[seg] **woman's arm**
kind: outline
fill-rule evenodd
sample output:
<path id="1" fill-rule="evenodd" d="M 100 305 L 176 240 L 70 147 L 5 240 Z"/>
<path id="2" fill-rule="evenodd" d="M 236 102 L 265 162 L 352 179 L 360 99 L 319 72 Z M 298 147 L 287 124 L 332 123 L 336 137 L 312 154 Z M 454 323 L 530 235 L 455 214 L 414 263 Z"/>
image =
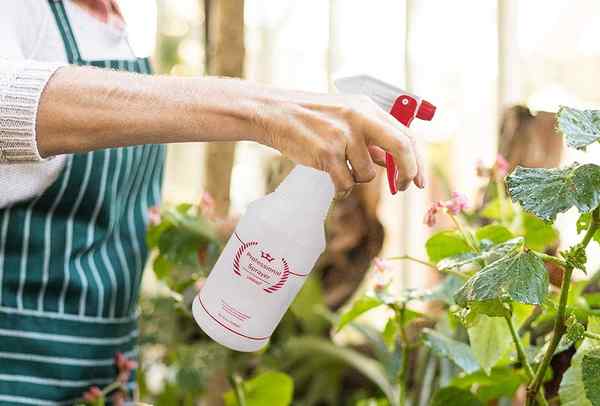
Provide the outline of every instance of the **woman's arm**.
<path id="1" fill-rule="evenodd" d="M 424 179 L 414 145 L 405 128 L 367 98 L 361 96 L 333 95 L 281 90 L 235 79 L 217 78 L 190 78 L 141 75 L 90 68 L 66 67 L 59 69 L 50 80 L 41 98 L 37 118 L 37 145 L 41 156 L 46 157 L 59 154 L 81 152 L 111 147 L 151 143 L 170 143 L 196 141 L 230 141 L 251 140 L 277 149 L 297 162 L 329 172 L 339 191 L 347 191 L 357 182 L 371 181 L 375 175 L 374 163 L 384 164 L 384 150 L 390 151 L 395 157 L 400 172 L 399 188 L 404 191 L 413 180 L 418 187 L 423 187 Z M 346 160 L 351 162 L 352 172 L 348 168 Z"/>

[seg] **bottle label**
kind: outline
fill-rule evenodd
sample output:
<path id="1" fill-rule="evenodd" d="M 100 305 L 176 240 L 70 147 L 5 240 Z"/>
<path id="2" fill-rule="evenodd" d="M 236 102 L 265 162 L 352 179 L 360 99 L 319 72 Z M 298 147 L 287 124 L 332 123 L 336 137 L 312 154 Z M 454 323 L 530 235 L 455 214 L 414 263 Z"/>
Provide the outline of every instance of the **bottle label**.
<path id="1" fill-rule="evenodd" d="M 254 340 L 264 340 L 268 338 L 301 287 L 316 258 L 312 258 L 306 274 L 295 272 L 295 265 L 304 268 L 304 258 L 294 258 L 297 254 L 289 242 L 280 240 L 272 241 L 269 246 L 253 239 L 243 240 L 239 228 L 232 236 L 202 289 L 199 298 L 201 309 L 223 328 L 243 338 Z"/>
<path id="2" fill-rule="evenodd" d="M 237 251 L 233 261 L 233 270 L 234 274 L 243 279 L 245 282 L 253 284 L 261 289 L 265 292 L 271 294 L 283 288 L 291 276 L 303 277 L 307 276 L 292 272 L 286 259 L 273 256 L 266 248 L 262 247 L 258 241 L 243 242 L 236 231 L 235 236 L 241 244 Z"/>

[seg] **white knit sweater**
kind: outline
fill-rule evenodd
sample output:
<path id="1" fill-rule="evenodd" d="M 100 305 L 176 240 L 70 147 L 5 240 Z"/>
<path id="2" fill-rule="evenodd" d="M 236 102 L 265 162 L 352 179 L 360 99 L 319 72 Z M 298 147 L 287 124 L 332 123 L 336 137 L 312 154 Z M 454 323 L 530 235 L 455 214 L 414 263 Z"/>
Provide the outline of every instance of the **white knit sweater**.
<path id="1" fill-rule="evenodd" d="M 47 1 L 43 0 L 3 0 L 0 4 L 0 208 L 34 197 L 45 191 L 59 175 L 65 163 L 65 155 L 46 160 L 41 159 L 36 146 L 36 118 L 39 101 L 46 84 L 54 72 L 67 61 L 63 44 Z M 120 59 L 130 59 L 134 56 L 125 32 L 96 20 L 69 0 L 65 0 L 65 7 L 74 30 L 83 58 L 89 60 Z"/>

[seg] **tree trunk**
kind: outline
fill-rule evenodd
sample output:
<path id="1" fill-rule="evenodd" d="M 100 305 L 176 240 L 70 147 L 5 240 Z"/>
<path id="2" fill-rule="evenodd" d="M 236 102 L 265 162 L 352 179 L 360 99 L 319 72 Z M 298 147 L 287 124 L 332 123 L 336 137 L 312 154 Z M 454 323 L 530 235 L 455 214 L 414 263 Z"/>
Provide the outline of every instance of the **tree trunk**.
<path id="1" fill-rule="evenodd" d="M 244 0 L 205 0 L 206 36 L 206 63 L 208 75 L 234 77 L 242 77 L 244 70 L 245 49 L 244 42 Z M 205 190 L 211 194 L 215 200 L 217 215 L 224 216 L 228 214 L 230 203 L 230 187 L 231 175 L 235 154 L 235 143 L 228 142 L 210 143 L 206 146 L 205 167 Z"/>

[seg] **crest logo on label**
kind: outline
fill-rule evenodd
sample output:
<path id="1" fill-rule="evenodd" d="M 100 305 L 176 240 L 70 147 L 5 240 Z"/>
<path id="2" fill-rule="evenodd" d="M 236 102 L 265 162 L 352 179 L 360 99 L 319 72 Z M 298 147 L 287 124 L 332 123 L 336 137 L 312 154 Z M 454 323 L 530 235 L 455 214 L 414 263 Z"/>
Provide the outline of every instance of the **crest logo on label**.
<path id="1" fill-rule="evenodd" d="M 261 258 L 265 259 L 266 260 L 270 263 L 274 260 L 276 259 L 272 256 L 268 252 L 264 251 L 261 250 Z"/>

